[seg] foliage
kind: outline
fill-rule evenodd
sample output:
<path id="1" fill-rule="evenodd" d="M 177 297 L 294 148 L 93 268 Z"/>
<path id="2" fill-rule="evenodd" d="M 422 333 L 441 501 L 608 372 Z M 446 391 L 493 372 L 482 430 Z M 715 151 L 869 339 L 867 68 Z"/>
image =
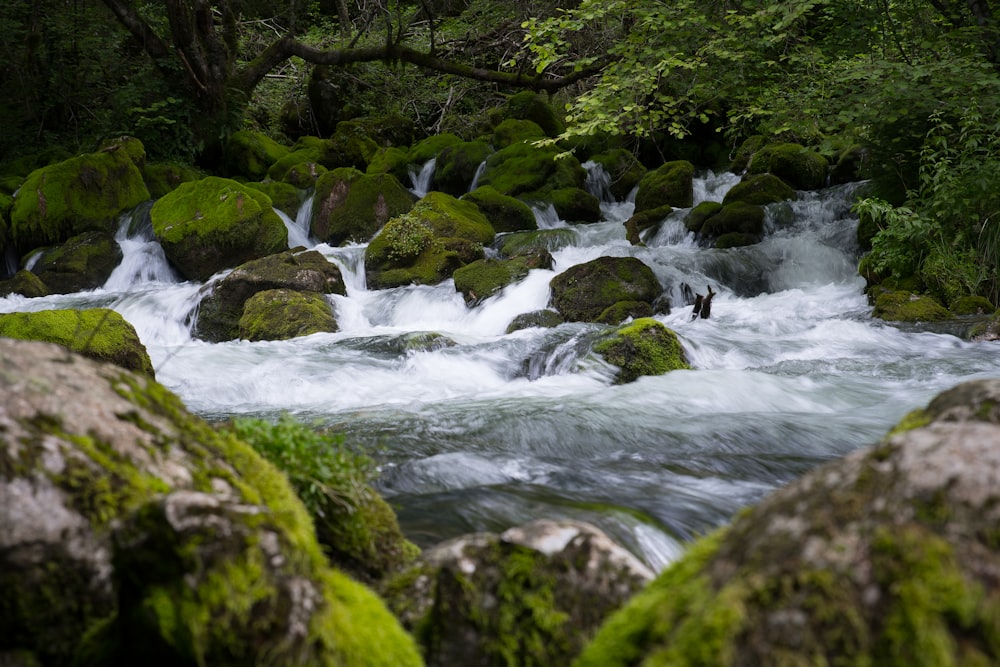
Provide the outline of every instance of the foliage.
<path id="1" fill-rule="evenodd" d="M 235 435 L 249 444 L 287 476 L 296 492 L 313 516 L 323 516 L 323 510 L 331 502 L 349 512 L 365 504 L 371 491 L 369 485 L 377 474 L 376 464 L 371 458 L 350 449 L 340 435 L 321 432 L 286 415 L 275 423 L 253 418 L 241 418 L 233 421 L 230 428 Z"/>

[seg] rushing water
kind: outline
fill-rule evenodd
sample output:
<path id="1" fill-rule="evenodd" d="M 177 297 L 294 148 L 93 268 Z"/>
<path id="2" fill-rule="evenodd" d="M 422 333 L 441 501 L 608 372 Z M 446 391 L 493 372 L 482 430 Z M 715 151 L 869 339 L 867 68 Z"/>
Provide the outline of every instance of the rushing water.
<path id="1" fill-rule="evenodd" d="M 362 245 L 333 248 L 309 241 L 305 214 L 287 222 L 293 244 L 315 247 L 343 269 L 349 294 L 332 298 L 342 331 L 279 342 L 204 343 L 189 334 L 203 285 L 178 281 L 139 220 L 124 219 L 120 239 L 126 258 L 103 290 L 29 300 L 18 296 L 0 299 L 0 311 L 108 306 L 133 323 L 154 361 L 158 380 L 181 396 L 191 410 L 212 420 L 247 414 L 274 418 L 285 412 L 340 430 L 383 462 L 380 489 L 397 508 L 405 532 L 421 546 L 474 530 L 498 530 L 540 517 L 582 519 L 598 525 L 658 569 L 675 557 L 682 542 L 726 521 L 738 510 L 821 462 L 878 440 L 902 415 L 964 379 L 1000 375 L 1000 357 L 994 344 L 966 342 L 950 334 L 898 328 L 872 318 L 856 271 L 855 221 L 850 213 L 851 185 L 808 194 L 769 210 L 767 238 L 756 246 L 727 250 L 700 248 L 684 230 L 681 211 L 644 237 L 645 247 L 630 246 L 622 225 L 633 205 L 602 196 L 606 222 L 570 227 L 575 242 L 553 251 L 555 270 L 538 270 L 475 308 L 467 308 L 452 283 L 375 291 L 365 288 Z M 589 352 L 589 344 L 604 326 L 576 323 L 504 334 L 514 316 L 547 306 L 549 280 L 565 268 L 603 255 L 634 256 L 651 266 L 671 295 L 674 311 L 658 318 L 679 334 L 693 369 L 613 386 L 613 370 Z M 683 285 L 702 293 L 710 284 L 715 292 L 711 319 L 691 320 Z M 696 200 L 719 199 L 737 177 L 707 174 L 696 183 Z M 535 210 L 542 227 L 567 227 L 550 209 Z M 603 185 L 598 173 L 591 184 L 600 197 Z"/>

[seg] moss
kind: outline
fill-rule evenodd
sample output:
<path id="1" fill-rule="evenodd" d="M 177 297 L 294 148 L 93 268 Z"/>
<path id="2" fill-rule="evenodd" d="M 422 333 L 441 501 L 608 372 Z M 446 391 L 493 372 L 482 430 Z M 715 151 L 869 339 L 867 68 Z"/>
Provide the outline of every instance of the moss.
<path id="1" fill-rule="evenodd" d="M 569 228 L 557 228 L 547 230 L 529 231 L 505 234 L 497 238 L 494 245 L 499 254 L 504 257 L 510 257 L 535 252 L 539 250 L 546 250 L 552 252 L 571 245 L 576 239 L 576 234 Z"/>
<path id="2" fill-rule="evenodd" d="M 408 177 L 409 154 L 404 149 L 394 146 L 379 148 L 370 160 L 365 172 L 370 175 L 379 174 L 391 174 L 402 182 Z"/>
<path id="3" fill-rule="evenodd" d="M 700 233 L 705 222 L 722 210 L 723 206 L 720 202 L 705 201 L 692 208 L 685 218 L 685 225 L 688 230 L 695 233 Z"/>
<path id="4" fill-rule="evenodd" d="M 312 292 L 305 292 L 283 289 L 258 291 L 245 302 L 243 312 L 239 322 L 239 338 L 252 341 L 273 340 L 284 340 L 320 332 L 334 332 L 339 329 L 331 306 L 323 295 Z"/>
<path id="5" fill-rule="evenodd" d="M 498 233 L 533 230 L 537 229 L 537 221 L 530 207 L 520 200 L 502 194 L 490 186 L 478 187 L 473 191 L 462 196 L 462 200 L 473 202 Z"/>
<path id="6" fill-rule="evenodd" d="M 153 377 L 154 371 L 148 353 L 132 326 L 117 312 L 107 309 L 87 309 L 83 310 L 54 310 L 0 314 L 0 336 L 25 340 L 36 340 L 58 344 L 92 358 L 112 363 Z"/>
<path id="7" fill-rule="evenodd" d="M 45 296 L 49 294 L 49 290 L 41 280 L 32 272 L 25 270 L 20 270 L 9 279 L 0 281 L 0 298 L 12 294 L 19 294 L 29 298 Z"/>
<path id="8" fill-rule="evenodd" d="M 661 375 L 673 370 L 689 369 L 683 349 L 675 334 L 653 318 L 641 318 L 616 330 L 613 334 L 595 344 L 594 351 L 602 356 L 607 362 L 621 368 L 615 382 L 621 384 L 631 382 L 645 375 Z"/>
<path id="9" fill-rule="evenodd" d="M 573 321 L 593 321 L 607 308 L 621 301 L 644 301 L 651 304 L 663 291 L 652 269 L 636 258 L 603 257 L 570 268 L 553 278 L 550 284 L 552 294 L 550 303 L 567 319 Z"/>
<path id="10" fill-rule="evenodd" d="M 484 245 L 492 243 L 495 236 L 495 231 L 490 223 L 473 202 L 461 200 L 441 192 L 431 192 L 418 202 L 413 209 L 412 214 L 430 225 L 437 237 L 449 237 L 460 238 Z"/>
<path id="11" fill-rule="evenodd" d="M 528 274 L 529 269 L 524 261 L 514 260 L 501 260 L 489 258 L 476 261 L 458 269 L 453 274 L 456 290 L 463 293 L 468 304 L 475 304 L 495 294 L 508 285 L 522 278 Z"/>
<path id="12" fill-rule="evenodd" d="M 717 237 L 732 233 L 737 233 L 755 236 L 758 240 L 764 229 L 765 213 L 762 206 L 740 202 L 736 202 L 725 205 L 717 212 L 705 221 L 701 229 L 702 236 L 710 238 Z"/>
<path id="13" fill-rule="evenodd" d="M 996 308 L 987 298 L 980 296 L 964 296 L 958 298 L 950 304 L 950 311 L 954 314 L 960 316 L 964 315 L 991 314 L 995 312 Z"/>
<path id="14" fill-rule="evenodd" d="M 780 178 L 798 190 L 814 190 L 825 187 L 829 168 L 827 160 L 820 154 L 794 143 L 770 144 L 762 147 L 755 152 L 748 166 L 748 173 L 755 174 L 770 173 Z"/>
<path id="15" fill-rule="evenodd" d="M 267 176 L 269 170 L 272 165 L 290 153 L 290 148 L 280 144 L 261 132 L 246 130 L 242 130 L 231 135 L 226 144 L 225 151 L 225 160 L 227 168 L 232 173 L 241 175 L 252 180 L 259 180 Z"/>
<path id="16" fill-rule="evenodd" d="M 72 237 L 58 247 L 42 249 L 32 269 L 50 293 L 65 294 L 94 289 L 103 286 L 122 259 L 122 250 L 111 234 L 107 232 L 91 231 Z"/>
<path id="17" fill-rule="evenodd" d="M 288 249 L 287 228 L 275 212 L 270 198 L 262 192 L 228 179 L 209 177 L 200 181 L 185 183 L 156 202 L 150 211 L 154 234 L 161 244 L 168 259 L 187 279 L 204 281 L 221 269 L 232 267 L 252 259 Z"/>
<path id="18" fill-rule="evenodd" d="M 334 155 L 331 159 L 335 167 L 351 167 L 363 171 L 367 169 L 370 160 L 378 149 L 378 144 L 372 139 L 368 135 L 363 124 L 355 121 L 340 121 L 337 125 L 330 141 L 332 151 Z"/>
<path id="19" fill-rule="evenodd" d="M 586 172 L 575 157 L 569 156 L 558 158 L 559 149 L 550 147 L 542 148 L 523 141 L 514 143 L 490 155 L 479 181 L 480 186 L 491 186 L 500 193 L 528 200 L 544 200 L 548 192 L 568 188 L 583 188 L 586 180 Z"/>
<path id="20" fill-rule="evenodd" d="M 951 317 L 950 312 L 930 297 L 919 295 L 904 291 L 881 290 L 875 295 L 873 316 L 891 321 L 921 322 L 946 320 Z"/>
<path id="21" fill-rule="evenodd" d="M 517 119 L 531 121 L 541 129 L 545 136 L 555 137 L 561 134 L 565 128 L 565 123 L 563 119 L 546 97 L 535 92 L 525 90 L 512 95 L 503 106 L 491 113 L 490 117 L 491 123 L 495 126 L 500 124 L 505 119 Z"/>
<path id="22" fill-rule="evenodd" d="M 491 138 L 491 143 L 501 149 L 520 142 L 532 141 L 546 137 L 545 131 L 536 123 L 531 120 L 510 118 L 502 121 L 494 128 Z"/>
<path id="23" fill-rule="evenodd" d="M 80 233 L 91 230 L 112 231 L 118 215 L 148 199 L 150 195 L 138 168 L 125 150 L 110 150 L 80 156 L 36 170 L 28 176 L 14 200 L 10 216 L 10 240 L 22 251 L 41 246 L 60 243 Z"/>
<path id="24" fill-rule="evenodd" d="M 620 301 L 607 308 L 596 318 L 596 322 L 607 324 L 615 326 L 630 318 L 636 319 L 652 317 L 654 313 L 651 303 L 643 301 Z"/>
<path id="25" fill-rule="evenodd" d="M 328 169 L 342 166 L 334 163 L 336 155 L 331 141 L 312 136 L 303 136 L 297 140 L 288 153 L 270 166 L 267 173 L 268 178 L 275 181 L 286 181 L 289 170 L 303 164 L 311 164 L 320 165 Z"/>
<path id="26" fill-rule="evenodd" d="M 427 138 L 419 142 L 410 148 L 408 155 L 408 162 L 411 164 L 421 165 L 429 160 L 437 157 L 446 147 L 461 143 L 462 139 L 456 135 L 451 133 L 441 133 Z"/>
<path id="27" fill-rule="evenodd" d="M 388 220 L 406 213 L 413 207 L 415 198 L 397 179 L 389 174 L 366 175 L 356 169 L 342 168 L 324 174 L 317 181 L 311 225 L 311 233 L 318 240 L 336 245 L 349 240 L 368 241 Z"/>
<path id="28" fill-rule="evenodd" d="M 759 174 L 745 176 L 742 181 L 727 192 L 723 199 L 723 204 L 728 204 L 738 202 L 763 206 L 769 204 L 794 199 L 795 191 L 778 177 L 771 174 Z"/>
<path id="29" fill-rule="evenodd" d="M 563 318 L 558 312 L 548 309 L 519 314 L 515 317 L 507 327 L 506 333 L 509 334 L 519 330 L 533 327 L 550 328 L 558 326 L 564 322 Z"/>
<path id="30" fill-rule="evenodd" d="M 599 221 L 602 217 L 599 198 L 581 188 L 563 188 L 549 191 L 546 195 L 546 200 L 552 204 L 561 219 L 573 224 Z"/>
<path id="31" fill-rule="evenodd" d="M 190 166 L 166 163 L 147 163 L 142 172 L 144 179 L 152 199 L 158 199 L 173 191 L 182 183 L 200 180 L 207 175 L 197 169 Z"/>
<path id="32" fill-rule="evenodd" d="M 250 183 L 244 184 L 248 187 L 258 190 L 268 196 L 274 208 L 278 209 L 294 220 L 302 203 L 302 190 L 288 183 L 282 182 Z"/>
<path id="33" fill-rule="evenodd" d="M 654 171 L 646 173 L 639 183 L 635 201 L 635 212 L 640 212 L 658 208 L 668 205 L 679 208 L 690 208 L 693 203 L 693 187 L 694 165 L 684 159 L 665 163 Z"/>
<path id="34" fill-rule="evenodd" d="M 455 143 L 445 147 L 437 157 L 433 179 L 434 189 L 459 197 L 468 192 L 478 169 L 492 151 L 489 145 L 483 141 Z"/>

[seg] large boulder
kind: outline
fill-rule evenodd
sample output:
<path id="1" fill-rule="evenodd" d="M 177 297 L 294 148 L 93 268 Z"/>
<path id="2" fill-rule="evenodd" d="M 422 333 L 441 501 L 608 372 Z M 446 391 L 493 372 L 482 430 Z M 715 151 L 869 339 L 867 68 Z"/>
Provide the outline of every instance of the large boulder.
<path id="1" fill-rule="evenodd" d="M 30 298 L 40 297 L 48 295 L 49 291 L 46 285 L 33 273 L 23 269 L 18 271 L 8 279 L 4 280 L 0 280 L 0 297 L 4 297 L 12 294 L 18 294 Z"/>
<path id="2" fill-rule="evenodd" d="M 723 205 L 739 202 L 761 206 L 794 199 L 795 195 L 794 189 L 778 177 L 772 174 L 756 174 L 744 176 L 741 181 L 727 192 L 723 199 Z"/>
<path id="3" fill-rule="evenodd" d="M 61 243 L 86 231 L 114 232 L 118 216 L 151 197 L 141 174 L 128 149 L 115 144 L 99 152 L 82 155 L 38 169 L 29 174 L 15 196 L 10 215 L 9 237 L 14 246 L 23 252 L 39 247 Z"/>
<path id="4" fill-rule="evenodd" d="M 568 321 L 597 321 L 605 310 L 620 302 L 645 302 L 651 304 L 662 294 L 663 289 L 651 268 L 638 259 L 630 257 L 602 257 L 571 267 L 550 281 L 551 295 L 550 304 Z"/>
<path id="5" fill-rule="evenodd" d="M 298 292 L 312 292 L 320 295 L 331 294 L 347 295 L 340 269 L 318 252 L 314 251 L 297 252 L 287 251 L 242 264 L 216 283 L 210 286 L 208 294 L 202 298 L 195 330 L 197 336 L 208 341 L 217 342 L 234 339 L 240 336 L 240 324 L 247 301 L 257 293 L 272 290 L 292 290 Z"/>
<path id="6" fill-rule="evenodd" d="M 482 213 L 489 221 L 497 233 L 520 231 L 536 230 L 538 226 L 537 219 L 529 206 L 520 200 L 500 193 L 490 186 L 482 186 L 462 196 L 463 200 L 474 202 Z"/>
<path id="7" fill-rule="evenodd" d="M 635 213 L 669 206 L 677 208 L 690 208 L 693 203 L 693 186 L 694 168 L 693 164 L 685 160 L 678 160 L 665 163 L 653 171 L 647 172 L 638 183 L 638 188 L 635 199 Z"/>
<path id="8" fill-rule="evenodd" d="M 108 362 L 152 377 L 154 373 L 152 362 L 144 345 L 139 338 L 133 326 L 115 311 L 103 308 L 80 310 L 47 310 L 32 312 L 17 312 L 0 314 L 0 337 L 39 341 L 58 344 L 84 356 L 101 361 Z"/>
<path id="9" fill-rule="evenodd" d="M 452 276 L 455 270 L 484 256 L 483 247 L 493 241 L 495 233 L 489 222 L 472 202 L 460 200 L 441 192 L 430 192 L 416 204 L 410 213 L 391 219 L 370 243 L 365 252 L 365 267 L 368 286 L 377 289 L 413 284 L 436 284 Z"/>
<path id="10" fill-rule="evenodd" d="M 621 667 L 640 664 L 699 665 L 878 665 L 882 667 L 992 665 L 1000 663 L 1000 577 L 1000 542 L 997 538 L 1000 508 L 1000 380 L 985 380 L 964 384 L 938 396 L 928 406 L 909 415 L 881 443 L 822 466 L 769 497 L 727 527 L 695 543 L 686 554 L 610 619 L 577 662 L 577 667 Z"/>
<path id="11" fill-rule="evenodd" d="M 467 305 L 475 305 L 497 293 L 508 285 L 520 281 L 533 269 L 552 269 L 552 255 L 547 251 L 543 250 L 532 254 L 521 255 L 510 259 L 486 258 L 475 261 L 455 270 L 453 277 L 456 290 L 462 293 Z"/>
<path id="12" fill-rule="evenodd" d="M 526 120 L 534 123 L 543 131 L 544 136 L 555 137 L 562 133 L 565 129 L 565 122 L 562 116 L 553 105 L 548 97 L 528 90 L 516 93 L 506 100 L 505 104 L 490 112 L 490 122 L 495 126 L 508 119 Z"/>
<path id="13" fill-rule="evenodd" d="M 261 132 L 248 130 L 241 130 L 232 134 L 226 143 L 225 152 L 225 163 L 227 170 L 233 174 L 237 174 L 252 180 L 260 180 L 266 177 L 271 166 L 276 162 L 291 152 L 288 147 L 280 144 Z"/>
<path id="14" fill-rule="evenodd" d="M 0 339 L 0 526 L 0 628 L 0 661 L 14 656 L 15 664 L 66 665 L 224 665 L 257 664 L 397 667 L 422 664 L 414 643 L 373 592 L 329 566 L 316 540 L 311 520 L 284 476 L 241 441 L 188 414 L 180 400 L 148 377 L 67 353 L 63 348 L 42 343 Z"/>
<path id="15" fill-rule="evenodd" d="M 460 665 L 515 665 L 541 667 L 569 664 L 604 618 L 647 583 L 652 574 L 642 563 L 595 527 L 583 522 L 541 520 L 497 534 L 480 533 L 459 537 L 426 551 L 416 564 L 382 586 L 387 602 L 418 639 L 429 667 L 452 667 Z"/>
<path id="16" fill-rule="evenodd" d="M 323 332 L 337 332 L 338 325 L 331 305 L 323 295 L 315 292 L 306 292 L 284 289 L 275 289 L 257 292 L 246 301 L 239 322 L 239 338 L 250 341 L 281 340 Z"/>
<path id="17" fill-rule="evenodd" d="M 600 355 L 609 363 L 619 368 L 615 383 L 622 384 L 631 382 L 642 376 L 661 375 L 673 370 L 689 369 L 685 353 L 675 333 L 658 321 L 650 317 L 645 317 L 619 327 L 595 344 L 594 351 Z"/>
<path id="18" fill-rule="evenodd" d="M 217 272 L 288 248 L 287 228 L 274 210 L 270 198 L 260 191 L 229 179 L 208 177 L 199 181 L 185 183 L 156 202 L 150 212 L 153 230 L 168 260 L 187 280 L 204 281 Z"/>
<path id="19" fill-rule="evenodd" d="M 437 157 L 433 179 L 433 189 L 437 190 L 459 197 L 468 192 L 480 166 L 492 151 L 489 145 L 484 141 L 474 141 L 451 144 L 445 147 Z"/>
<path id="20" fill-rule="evenodd" d="M 49 293 L 58 294 L 67 294 L 99 288 L 104 285 L 123 257 L 122 249 L 110 232 L 90 231 L 70 238 L 63 244 L 38 251 L 31 266 L 31 270 L 46 287 Z"/>
<path id="21" fill-rule="evenodd" d="M 766 144 L 752 155 L 747 168 L 748 173 L 753 174 L 771 173 L 798 190 L 815 190 L 826 186 L 829 164 L 825 157 L 796 143 Z"/>
<path id="22" fill-rule="evenodd" d="M 338 168 L 324 174 L 317 179 L 310 230 L 313 237 L 319 241 L 335 245 L 348 241 L 366 242 L 390 219 L 408 212 L 417 199 L 391 174 L 365 174 L 355 168 Z"/>

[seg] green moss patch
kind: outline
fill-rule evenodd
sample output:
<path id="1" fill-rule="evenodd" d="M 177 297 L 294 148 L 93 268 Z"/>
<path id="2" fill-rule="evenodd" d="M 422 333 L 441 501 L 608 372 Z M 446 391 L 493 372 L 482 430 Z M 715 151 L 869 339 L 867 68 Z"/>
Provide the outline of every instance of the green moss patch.
<path id="1" fill-rule="evenodd" d="M 648 317 L 635 320 L 630 324 L 622 326 L 606 338 L 595 344 L 594 351 L 600 355 L 609 363 L 619 367 L 616 383 L 621 384 L 631 382 L 644 375 L 661 375 L 670 371 L 689 368 L 683 349 L 675 333 L 656 320 Z"/>

